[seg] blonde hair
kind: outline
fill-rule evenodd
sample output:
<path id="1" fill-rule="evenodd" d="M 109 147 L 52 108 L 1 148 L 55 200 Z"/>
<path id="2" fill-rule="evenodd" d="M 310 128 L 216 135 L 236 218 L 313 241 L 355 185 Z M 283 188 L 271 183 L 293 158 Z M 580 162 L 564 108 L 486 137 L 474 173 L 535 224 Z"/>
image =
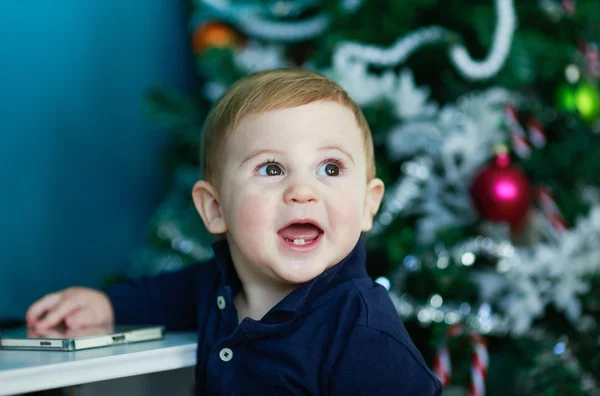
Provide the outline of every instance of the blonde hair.
<path id="1" fill-rule="evenodd" d="M 311 71 L 300 69 L 276 69 L 252 74 L 239 80 L 230 87 L 210 111 L 204 124 L 201 148 L 201 165 L 204 172 L 204 179 L 212 183 L 217 182 L 220 175 L 219 165 L 225 153 L 227 141 L 242 119 L 250 115 L 258 115 L 271 110 L 296 107 L 319 101 L 331 101 L 341 104 L 352 111 L 363 137 L 367 168 L 367 181 L 373 179 L 376 173 L 371 132 L 365 117 L 361 109 L 339 85 L 323 76 Z"/>

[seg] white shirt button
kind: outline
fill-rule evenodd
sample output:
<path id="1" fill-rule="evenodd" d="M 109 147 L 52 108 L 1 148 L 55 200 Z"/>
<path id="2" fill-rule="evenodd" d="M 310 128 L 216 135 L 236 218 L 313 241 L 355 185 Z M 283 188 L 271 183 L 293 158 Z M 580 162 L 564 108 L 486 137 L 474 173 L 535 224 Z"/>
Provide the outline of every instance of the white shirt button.
<path id="1" fill-rule="evenodd" d="M 225 298 L 222 296 L 218 296 L 217 299 L 217 304 L 218 308 L 222 310 L 224 309 L 226 305 Z"/>
<path id="2" fill-rule="evenodd" d="M 227 362 L 231 360 L 233 356 L 233 353 L 231 349 L 227 348 L 223 348 L 220 352 L 219 355 L 222 361 Z"/>

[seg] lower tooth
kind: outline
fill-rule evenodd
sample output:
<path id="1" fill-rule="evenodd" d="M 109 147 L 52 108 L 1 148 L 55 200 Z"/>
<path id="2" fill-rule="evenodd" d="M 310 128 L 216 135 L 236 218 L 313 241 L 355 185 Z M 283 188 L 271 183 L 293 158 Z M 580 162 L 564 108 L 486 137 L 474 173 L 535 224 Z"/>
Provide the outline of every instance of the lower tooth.
<path id="1" fill-rule="evenodd" d="M 305 244 L 305 243 L 304 239 L 296 239 L 292 242 L 297 245 L 301 245 Z"/>

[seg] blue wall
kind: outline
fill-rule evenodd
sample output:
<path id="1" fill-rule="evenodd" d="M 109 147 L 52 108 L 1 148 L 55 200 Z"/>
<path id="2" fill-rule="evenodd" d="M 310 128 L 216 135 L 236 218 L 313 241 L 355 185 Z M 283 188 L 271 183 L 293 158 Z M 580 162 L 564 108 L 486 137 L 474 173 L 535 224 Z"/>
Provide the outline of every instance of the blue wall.
<path id="1" fill-rule="evenodd" d="M 191 80 L 191 63 L 187 48 L 186 15 L 183 3 L 175 0 L 112 0 L 92 1 L 72 0 L 0 1 L 0 197 L 0 318 L 22 317 L 29 304 L 45 293 L 72 285 L 98 286 L 103 276 L 127 266 L 133 249 L 142 247 L 147 240 L 149 219 L 161 199 L 161 186 L 164 182 L 160 157 L 164 134 L 154 128 L 145 119 L 140 109 L 145 89 L 160 84 L 186 90 Z"/>

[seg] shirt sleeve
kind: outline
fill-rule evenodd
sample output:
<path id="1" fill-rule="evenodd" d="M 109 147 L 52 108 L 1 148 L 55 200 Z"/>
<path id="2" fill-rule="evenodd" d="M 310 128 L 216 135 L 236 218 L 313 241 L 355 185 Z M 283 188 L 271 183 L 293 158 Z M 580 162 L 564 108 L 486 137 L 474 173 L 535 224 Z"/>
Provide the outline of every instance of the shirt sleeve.
<path id="1" fill-rule="evenodd" d="M 205 275 L 200 273 L 208 263 L 202 263 L 189 266 L 177 271 L 163 273 L 156 276 L 147 276 L 135 279 L 131 279 L 126 283 L 109 287 L 105 291 L 110 299 L 113 306 L 115 317 L 115 324 L 148 325 L 164 325 L 169 330 L 196 330 L 198 316 L 196 298 L 196 292 L 198 280 Z"/>
<path id="2" fill-rule="evenodd" d="M 359 325 L 352 333 L 332 375 L 331 395 L 375 395 L 382 396 L 391 395 L 418 396 L 441 395 L 441 384 L 432 372 L 428 369 L 418 351 L 408 347 L 387 333 Z"/>

